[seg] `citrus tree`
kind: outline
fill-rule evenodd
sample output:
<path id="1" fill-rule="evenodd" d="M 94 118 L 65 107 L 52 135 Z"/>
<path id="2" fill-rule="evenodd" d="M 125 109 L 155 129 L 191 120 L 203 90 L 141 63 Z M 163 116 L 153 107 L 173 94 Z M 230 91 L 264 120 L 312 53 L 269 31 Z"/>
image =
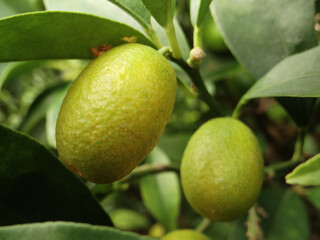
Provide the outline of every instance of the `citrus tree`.
<path id="1" fill-rule="evenodd" d="M 164 0 L 160 1 L 142 0 L 68 0 L 0 0 L 0 239 L 120 239 L 145 240 L 158 239 L 269 240 L 286 239 L 295 240 L 318 239 L 320 235 L 320 105 L 320 4 L 318 0 L 270 0 L 262 2 L 257 0 Z"/>

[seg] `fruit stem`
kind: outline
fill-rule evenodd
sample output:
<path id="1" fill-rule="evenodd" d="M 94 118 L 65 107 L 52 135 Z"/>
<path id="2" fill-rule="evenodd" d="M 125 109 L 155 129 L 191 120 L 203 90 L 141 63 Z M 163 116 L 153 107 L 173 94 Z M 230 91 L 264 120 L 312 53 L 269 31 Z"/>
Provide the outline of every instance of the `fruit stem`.
<path id="1" fill-rule="evenodd" d="M 196 228 L 195 230 L 199 232 L 204 232 L 208 227 L 212 225 L 213 222 L 209 219 L 205 218 L 203 218 L 203 219 L 200 223 Z"/>
<path id="2" fill-rule="evenodd" d="M 123 182 L 127 182 L 137 178 L 139 178 L 149 174 L 158 173 L 166 171 L 169 171 L 180 172 L 180 166 L 176 164 L 172 163 L 170 164 L 144 164 L 137 167 L 126 177 L 121 180 Z"/>
<path id="3" fill-rule="evenodd" d="M 233 118 L 239 119 L 241 112 L 245 104 L 247 104 L 248 100 L 247 100 L 243 98 L 241 98 L 233 112 L 232 115 Z"/>
<path id="4" fill-rule="evenodd" d="M 171 48 L 172 50 L 172 54 L 175 59 L 180 59 L 182 56 L 181 50 L 179 44 L 177 40 L 176 35 L 175 29 L 173 21 L 169 21 L 165 28 L 167 37 Z"/>
<path id="5" fill-rule="evenodd" d="M 286 161 L 273 164 L 264 168 L 264 172 L 269 175 L 270 173 L 271 175 L 273 174 L 277 171 L 279 171 L 285 169 L 292 168 L 296 166 L 300 163 L 304 161 L 304 160 L 305 159 L 301 158 L 297 160 L 292 161 L 294 160 L 291 159 Z"/>
<path id="6" fill-rule="evenodd" d="M 194 47 L 199 47 L 203 49 L 203 29 L 201 24 L 200 26 L 196 26 L 194 27 L 193 36 L 193 47 L 196 48 Z"/>
<path id="7" fill-rule="evenodd" d="M 207 89 L 205 85 L 201 76 L 198 68 L 190 68 L 187 63 L 186 63 L 182 60 L 175 60 L 176 63 L 186 71 L 195 85 L 199 93 L 199 99 L 200 99 L 210 107 L 210 109 L 215 115 L 220 116 L 224 116 L 225 114 L 222 107 L 220 105 L 210 94 Z"/>

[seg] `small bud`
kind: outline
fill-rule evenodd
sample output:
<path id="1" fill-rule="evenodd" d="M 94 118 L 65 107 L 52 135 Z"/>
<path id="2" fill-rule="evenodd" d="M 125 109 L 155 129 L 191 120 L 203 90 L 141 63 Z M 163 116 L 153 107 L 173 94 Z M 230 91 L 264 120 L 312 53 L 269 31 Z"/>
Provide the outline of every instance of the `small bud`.
<path id="1" fill-rule="evenodd" d="M 190 67 L 195 68 L 193 67 L 198 67 L 201 63 L 204 57 L 206 56 L 203 50 L 199 47 L 197 47 L 193 48 L 190 52 L 189 59 L 187 61 Z"/>

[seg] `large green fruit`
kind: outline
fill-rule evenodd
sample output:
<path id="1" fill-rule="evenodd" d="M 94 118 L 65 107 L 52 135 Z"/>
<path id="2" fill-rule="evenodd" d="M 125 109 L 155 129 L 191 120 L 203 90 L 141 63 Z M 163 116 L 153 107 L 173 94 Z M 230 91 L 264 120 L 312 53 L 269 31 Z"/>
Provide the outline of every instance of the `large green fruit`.
<path id="1" fill-rule="evenodd" d="M 217 118 L 207 122 L 200 127 L 191 138 L 185 150 L 182 161 L 181 170 L 181 179 L 184 192 L 187 199 L 191 206 L 201 215 L 208 218 L 219 221 L 230 221 L 238 218 L 245 214 L 257 199 L 261 189 L 263 178 L 263 159 L 260 147 L 254 135 L 248 127 L 238 120 L 230 118 Z"/>
<path id="2" fill-rule="evenodd" d="M 184 229 L 182 230 L 178 230 L 171 232 L 160 239 L 162 240 L 211 240 L 207 236 L 194 230 Z"/>
<path id="3" fill-rule="evenodd" d="M 157 143 L 171 114 L 174 104 L 176 92 L 176 80 L 174 70 L 166 59 L 154 49 L 140 44 L 125 44 L 107 51 L 89 64 L 74 82 L 70 88 L 63 102 L 57 122 L 56 133 L 57 148 L 61 161 L 70 169 L 87 180 L 97 183 L 109 183 L 120 179 L 128 174 L 144 159 Z"/>

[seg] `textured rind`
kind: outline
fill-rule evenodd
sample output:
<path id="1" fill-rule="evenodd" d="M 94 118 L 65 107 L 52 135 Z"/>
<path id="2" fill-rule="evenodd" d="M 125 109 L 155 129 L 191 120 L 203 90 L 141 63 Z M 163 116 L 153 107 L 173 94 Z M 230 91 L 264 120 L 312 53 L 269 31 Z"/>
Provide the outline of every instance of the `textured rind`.
<path id="1" fill-rule="evenodd" d="M 56 134 L 57 148 L 61 161 L 69 168 L 87 180 L 98 183 L 109 183 L 120 179 L 128 174 L 144 159 L 157 143 L 171 114 L 174 104 L 176 92 L 176 80 L 174 71 L 169 62 L 155 50 L 144 45 L 136 44 L 124 44 L 108 51 L 91 62 L 82 72 L 70 88 L 63 102 L 57 121 Z"/>
<path id="2" fill-rule="evenodd" d="M 194 230 L 184 229 L 180 230 L 178 230 L 171 232 L 160 239 L 162 240 L 211 240 L 207 236 L 201 233 Z"/>
<path id="3" fill-rule="evenodd" d="M 240 121 L 230 118 L 215 118 L 202 125 L 194 134 L 191 138 L 185 150 L 182 161 L 181 168 L 181 176 L 182 186 L 186 197 L 191 206 L 202 216 L 218 221 L 230 221 L 238 218 L 245 214 L 254 203 L 258 197 L 262 186 L 263 178 L 263 159 L 260 147 L 252 131 Z"/>

